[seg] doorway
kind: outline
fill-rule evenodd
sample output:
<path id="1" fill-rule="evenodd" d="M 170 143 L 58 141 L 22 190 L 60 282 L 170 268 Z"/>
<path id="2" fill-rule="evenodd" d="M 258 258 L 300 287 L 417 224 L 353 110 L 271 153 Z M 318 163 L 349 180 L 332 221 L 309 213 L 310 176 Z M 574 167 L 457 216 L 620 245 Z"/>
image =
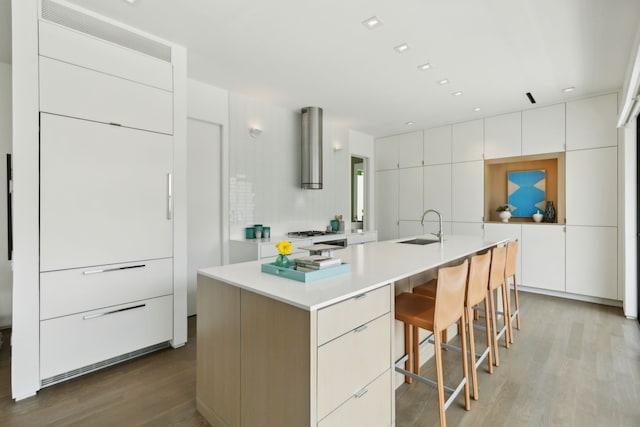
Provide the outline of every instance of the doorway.
<path id="1" fill-rule="evenodd" d="M 195 119 L 188 118 L 187 123 L 187 312 L 189 316 L 196 314 L 197 282 L 197 272 L 199 268 L 221 265 L 222 257 L 222 242 L 221 181 L 221 126 L 216 124 Z"/>
<path id="2" fill-rule="evenodd" d="M 357 156 L 351 156 L 351 169 L 350 173 L 351 177 L 351 216 L 352 228 L 359 230 L 364 230 L 365 205 L 365 184 L 366 180 L 365 173 L 365 159 Z"/>

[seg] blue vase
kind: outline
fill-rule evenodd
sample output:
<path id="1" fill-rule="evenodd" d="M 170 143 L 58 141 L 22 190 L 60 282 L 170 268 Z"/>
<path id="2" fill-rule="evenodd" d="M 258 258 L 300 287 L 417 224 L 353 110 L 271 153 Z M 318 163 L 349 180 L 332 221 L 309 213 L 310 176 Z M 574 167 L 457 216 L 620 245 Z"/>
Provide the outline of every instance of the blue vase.
<path id="1" fill-rule="evenodd" d="M 280 254 L 279 254 L 276 259 L 275 264 L 277 267 L 288 268 L 290 265 L 290 261 L 286 255 Z"/>

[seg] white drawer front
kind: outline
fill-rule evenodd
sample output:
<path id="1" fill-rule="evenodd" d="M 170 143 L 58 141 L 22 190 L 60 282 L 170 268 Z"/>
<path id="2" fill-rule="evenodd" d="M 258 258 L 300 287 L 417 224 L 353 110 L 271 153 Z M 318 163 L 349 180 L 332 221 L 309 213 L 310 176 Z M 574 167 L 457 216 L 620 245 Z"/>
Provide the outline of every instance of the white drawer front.
<path id="1" fill-rule="evenodd" d="M 101 308 L 160 296 L 173 294 L 173 258 L 127 263 L 41 273 L 40 278 L 40 319 L 43 320 Z"/>
<path id="2" fill-rule="evenodd" d="M 391 297 L 390 292 L 390 286 L 388 285 L 323 309 L 318 312 L 318 345 L 321 345 L 385 313 L 390 312 Z"/>
<path id="3" fill-rule="evenodd" d="M 44 379 L 83 367 L 120 355 L 172 339 L 173 335 L 173 296 L 166 296 L 102 309 L 40 322 L 40 378 Z"/>
<path id="4" fill-rule="evenodd" d="M 318 427 L 342 427 L 346 426 L 353 427 L 386 427 L 391 425 L 391 406 L 395 400 L 391 386 L 391 371 L 388 370 L 374 381 L 362 389 L 336 410 L 318 423 Z"/>
<path id="5" fill-rule="evenodd" d="M 388 313 L 318 348 L 318 420 L 323 418 L 356 393 L 391 366 L 390 335 L 390 314 Z"/>
<path id="6" fill-rule="evenodd" d="M 44 21 L 39 21 L 39 51 L 40 55 L 58 59 L 62 61 L 77 65 L 166 90 L 171 91 L 173 87 L 172 64 L 145 54 L 102 40 Z"/>
<path id="7" fill-rule="evenodd" d="M 123 126 L 169 134 L 173 134 L 173 93 L 121 78 L 40 56 L 40 107 L 41 111 L 106 123 L 115 123 Z"/>

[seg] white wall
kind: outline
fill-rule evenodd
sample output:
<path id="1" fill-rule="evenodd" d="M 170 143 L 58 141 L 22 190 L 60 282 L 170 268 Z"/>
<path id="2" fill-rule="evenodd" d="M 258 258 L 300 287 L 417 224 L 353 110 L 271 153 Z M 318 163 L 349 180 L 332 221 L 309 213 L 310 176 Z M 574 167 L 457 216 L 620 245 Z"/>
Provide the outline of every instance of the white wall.
<path id="1" fill-rule="evenodd" d="M 336 127 L 324 120 L 323 133 L 323 190 L 301 190 L 301 112 L 287 110 L 237 95 L 230 94 L 230 155 L 229 159 L 230 195 L 230 212 L 229 221 L 231 239 L 244 237 L 244 227 L 257 223 L 271 227 L 271 235 L 277 236 L 293 230 L 318 229 L 324 230 L 337 213 L 348 218 L 350 210 L 349 198 L 350 188 L 350 160 L 349 149 L 334 151 L 333 146 L 347 147 L 349 134 L 347 129 Z M 249 127 L 258 127 L 264 132 L 255 139 L 249 135 Z"/>
<path id="2" fill-rule="evenodd" d="M 7 231 L 7 194 L 5 182 L 6 172 L 6 154 L 12 152 L 12 127 L 11 66 L 10 64 L 0 63 L 0 160 L 1 164 L 0 171 L 0 237 L 0 282 L 0 329 L 11 325 L 12 308 L 12 275 L 11 268 L 8 258 Z"/>

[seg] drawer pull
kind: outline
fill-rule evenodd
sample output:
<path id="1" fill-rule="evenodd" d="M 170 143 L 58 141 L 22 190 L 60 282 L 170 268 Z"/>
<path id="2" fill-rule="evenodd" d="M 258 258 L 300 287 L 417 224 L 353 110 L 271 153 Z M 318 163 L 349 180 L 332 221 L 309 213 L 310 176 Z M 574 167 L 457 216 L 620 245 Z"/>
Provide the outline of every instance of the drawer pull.
<path id="1" fill-rule="evenodd" d="M 168 172 L 167 177 L 167 210 L 166 215 L 168 220 L 171 220 L 173 215 L 173 189 L 172 174 Z"/>
<path id="2" fill-rule="evenodd" d="M 355 399 L 356 398 L 360 398 L 365 395 L 368 391 L 368 389 L 364 388 L 354 394 Z"/>
<path id="3" fill-rule="evenodd" d="M 133 306 L 119 309 L 106 312 L 99 313 L 88 315 L 83 317 L 83 320 L 88 320 L 104 316 L 118 313 L 135 309 L 142 308 L 146 306 L 146 304 L 141 304 L 139 305 Z"/>
<path id="4" fill-rule="evenodd" d="M 354 297 L 355 300 L 359 300 L 363 299 L 367 297 L 367 294 L 365 293 L 358 295 Z"/>
<path id="5" fill-rule="evenodd" d="M 141 268 L 146 267 L 146 265 L 144 264 L 138 264 L 140 265 L 135 265 L 119 267 L 103 269 L 96 270 L 92 270 L 84 271 L 83 273 L 84 275 L 88 275 L 102 273 L 118 271 L 130 269 Z"/>
<path id="6" fill-rule="evenodd" d="M 356 333 L 361 332 L 367 329 L 369 327 L 366 325 L 362 325 L 358 327 L 354 330 Z"/>
<path id="7" fill-rule="evenodd" d="M 122 124 L 114 122 L 110 122 L 109 125 L 121 127 L 122 125 Z"/>

